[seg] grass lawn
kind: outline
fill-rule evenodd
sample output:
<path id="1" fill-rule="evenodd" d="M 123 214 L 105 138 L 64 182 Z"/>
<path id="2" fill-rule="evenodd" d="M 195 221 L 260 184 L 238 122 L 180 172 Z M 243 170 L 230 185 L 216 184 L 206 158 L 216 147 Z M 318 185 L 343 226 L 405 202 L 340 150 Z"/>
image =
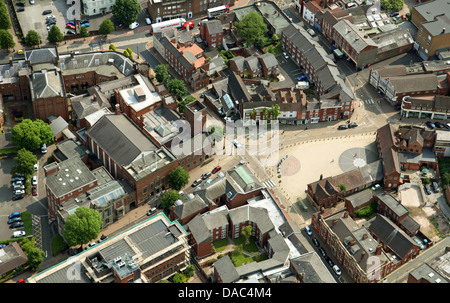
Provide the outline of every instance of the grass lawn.
<path id="1" fill-rule="evenodd" d="M 245 237 L 240 237 L 233 240 L 235 244 L 236 245 L 240 247 L 245 251 L 251 254 L 251 256 L 241 253 L 237 255 L 232 255 L 231 259 L 232 259 L 233 264 L 237 267 L 238 267 L 247 263 L 254 262 L 259 262 L 267 259 L 269 258 L 265 255 L 260 254 L 257 247 L 255 243 L 255 238 L 251 237 L 248 244 L 245 244 Z"/>
<path id="2" fill-rule="evenodd" d="M 212 243 L 213 246 L 216 252 L 220 252 L 224 250 L 228 244 L 228 239 L 221 239 L 223 240 L 218 240 Z"/>
<path id="3" fill-rule="evenodd" d="M 27 212 L 22 212 L 21 215 L 22 220 L 24 223 L 24 228 L 27 236 L 32 234 L 32 229 L 31 214 Z"/>

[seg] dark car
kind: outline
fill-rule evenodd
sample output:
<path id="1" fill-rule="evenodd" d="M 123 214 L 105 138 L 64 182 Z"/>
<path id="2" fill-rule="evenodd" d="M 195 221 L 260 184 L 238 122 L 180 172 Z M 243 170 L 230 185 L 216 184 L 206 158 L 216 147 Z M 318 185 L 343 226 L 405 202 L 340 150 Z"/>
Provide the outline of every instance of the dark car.
<path id="1" fill-rule="evenodd" d="M 89 23 L 89 20 L 85 19 L 82 19 L 80 22 L 80 24 L 84 24 Z"/>
<path id="2" fill-rule="evenodd" d="M 22 12 L 26 9 L 23 7 L 19 7 L 17 10 L 17 12 Z"/>
<path id="3" fill-rule="evenodd" d="M 315 237 L 312 239 L 314 243 L 317 247 L 320 247 L 320 245 L 316 238 Z"/>
<path id="4" fill-rule="evenodd" d="M 433 122 L 429 121 L 428 121 L 425 123 L 427 127 L 428 126 L 430 129 L 434 129 L 435 128 L 435 124 Z"/>
<path id="5" fill-rule="evenodd" d="M 437 182 L 435 181 L 432 182 L 433 190 L 436 194 L 437 193 L 439 192 L 439 187 Z"/>
<path id="6" fill-rule="evenodd" d="M 205 180 L 211 176 L 211 172 L 208 172 L 202 175 L 202 179 Z"/>
<path id="7" fill-rule="evenodd" d="M 297 81 L 302 81 L 307 80 L 307 76 L 305 75 L 302 76 L 297 78 Z"/>
<path id="8" fill-rule="evenodd" d="M 437 121 L 437 122 L 434 123 L 437 128 L 444 128 L 444 125 L 441 123 Z"/>
<path id="9" fill-rule="evenodd" d="M 47 25 L 52 25 L 56 24 L 56 20 L 54 19 L 47 19 L 46 22 Z"/>
<path id="10" fill-rule="evenodd" d="M 37 187 L 32 187 L 32 196 L 37 196 L 38 192 L 37 194 Z"/>
<path id="11" fill-rule="evenodd" d="M 16 2 L 16 5 L 19 6 L 25 6 L 25 1 L 20 1 Z"/>
<path id="12" fill-rule="evenodd" d="M 399 12 L 395 12 L 391 13 L 390 17 L 395 17 L 399 15 Z"/>
<path id="13" fill-rule="evenodd" d="M 14 195 L 12 198 L 13 201 L 22 199 L 23 197 L 24 199 L 24 194 L 19 194 L 21 195 Z"/>
<path id="14" fill-rule="evenodd" d="M 326 259 L 327 263 L 331 266 L 329 267 L 333 267 L 334 266 L 334 262 L 331 260 L 332 259 L 327 256 Z"/>
<path id="15" fill-rule="evenodd" d="M 430 195 L 431 195 L 431 189 L 429 185 L 425 185 L 424 188 L 427 194 Z"/>
<path id="16" fill-rule="evenodd" d="M 348 129 L 348 126 L 346 125 L 339 125 L 338 130 L 344 130 Z"/>
<path id="17" fill-rule="evenodd" d="M 23 181 L 26 179 L 23 177 L 14 177 L 11 179 L 11 183 L 13 183 L 19 181 Z"/>
<path id="18" fill-rule="evenodd" d="M 348 127 L 349 128 L 354 128 L 358 126 L 359 125 L 355 122 L 353 122 L 349 124 Z"/>
<path id="19" fill-rule="evenodd" d="M 22 221 L 22 218 L 20 217 L 16 217 L 8 219 L 8 224 L 13 224 L 11 223 Z"/>
<path id="20" fill-rule="evenodd" d="M 45 15 L 53 13 L 52 12 L 52 10 L 44 10 L 42 14 Z"/>
<path id="21" fill-rule="evenodd" d="M 221 170 L 221 166 L 216 166 L 212 171 L 213 175 L 214 174 L 220 171 Z"/>
<path id="22" fill-rule="evenodd" d="M 319 250 L 321 254 L 323 257 L 327 257 L 326 253 L 322 247 L 320 247 Z"/>
<path id="23" fill-rule="evenodd" d="M 17 221 L 19 222 L 15 222 L 10 225 L 10 228 L 17 228 L 25 226 L 23 225 L 25 224 L 21 221 Z"/>
<path id="24" fill-rule="evenodd" d="M 70 29 L 69 31 L 68 29 L 66 33 L 69 35 L 73 35 L 76 34 L 75 31 Z"/>
<path id="25" fill-rule="evenodd" d="M 191 186 L 194 187 L 195 187 L 201 183 L 203 181 L 200 179 L 198 179 L 194 181 Z"/>

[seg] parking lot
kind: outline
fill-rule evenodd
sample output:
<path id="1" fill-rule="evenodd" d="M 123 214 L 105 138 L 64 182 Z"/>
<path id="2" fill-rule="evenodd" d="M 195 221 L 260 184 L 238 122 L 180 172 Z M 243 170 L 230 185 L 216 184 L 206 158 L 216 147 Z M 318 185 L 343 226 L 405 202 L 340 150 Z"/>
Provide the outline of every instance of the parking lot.
<path id="1" fill-rule="evenodd" d="M 299 67 L 297 65 L 290 57 L 287 59 L 281 54 L 276 56 L 279 64 L 279 69 L 285 80 L 278 82 L 271 82 L 271 86 L 276 88 L 279 87 L 290 87 L 294 86 L 298 82 L 297 78 L 304 75 L 304 71 Z"/>
<path id="2" fill-rule="evenodd" d="M 21 26 L 24 36 L 26 36 L 29 30 L 35 30 L 40 36 L 43 43 L 47 43 L 47 37 L 48 35 L 47 26 L 45 22 L 46 16 L 53 15 L 56 17 L 56 26 L 60 28 L 61 32 L 64 34 L 66 31 L 65 27 L 66 23 L 66 19 L 68 7 L 65 1 L 43 0 L 36 0 L 35 4 L 31 5 L 29 1 L 26 1 L 25 6 L 25 11 L 17 13 L 18 20 Z M 50 10 L 53 12 L 48 15 L 43 15 L 43 10 Z M 18 6 L 15 6 L 16 11 Z"/>

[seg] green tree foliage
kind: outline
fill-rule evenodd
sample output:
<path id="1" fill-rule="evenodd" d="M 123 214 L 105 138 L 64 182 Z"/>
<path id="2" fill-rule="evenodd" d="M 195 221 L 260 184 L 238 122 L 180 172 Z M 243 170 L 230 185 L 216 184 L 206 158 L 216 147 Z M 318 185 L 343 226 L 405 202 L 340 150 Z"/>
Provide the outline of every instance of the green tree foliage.
<path id="1" fill-rule="evenodd" d="M 17 155 L 18 156 L 14 158 L 14 161 L 16 165 L 13 169 L 14 174 L 15 173 L 20 173 L 26 176 L 29 176 L 33 174 L 34 170 L 34 166 L 38 161 L 36 156 L 32 152 L 23 148 L 18 151 Z"/>
<path id="2" fill-rule="evenodd" d="M 158 82 L 164 83 L 167 84 L 170 79 L 170 75 L 168 71 L 168 65 L 165 65 L 161 64 L 155 67 L 155 76 Z"/>
<path id="3" fill-rule="evenodd" d="M 97 210 L 86 207 L 80 207 L 76 209 L 74 214 L 69 215 L 65 223 L 64 227 L 63 236 L 65 240 L 69 246 L 81 245 L 86 244 L 90 241 L 98 237 L 101 231 L 102 224 L 102 220 L 101 215 Z"/>
<path id="4" fill-rule="evenodd" d="M 398 11 L 402 9 L 404 4 L 404 0 L 381 0 L 380 3 L 383 8 L 388 11 Z"/>
<path id="5" fill-rule="evenodd" d="M 2 29 L 0 29 L 0 49 L 9 49 L 14 47 L 15 45 L 15 43 L 12 34 L 6 30 Z"/>
<path id="6" fill-rule="evenodd" d="M 109 50 L 112 51 L 116 51 L 116 48 L 114 44 L 110 44 L 109 46 Z"/>
<path id="7" fill-rule="evenodd" d="M 339 188 L 343 191 L 345 192 L 347 189 L 345 184 L 341 183 L 340 185 L 339 183 Z"/>
<path id="8" fill-rule="evenodd" d="M 124 53 L 124 55 L 132 59 L 133 59 L 133 57 L 131 49 L 127 48 L 128 49 L 125 49 L 123 53 Z"/>
<path id="9" fill-rule="evenodd" d="M 278 117 L 280 113 L 280 108 L 278 104 L 274 104 L 276 105 L 272 105 L 270 111 L 271 115 L 271 119 L 274 120 L 276 120 Z"/>
<path id="10" fill-rule="evenodd" d="M 16 143 L 19 148 L 24 148 L 30 150 L 34 150 L 40 148 L 44 143 L 48 144 L 52 143 L 54 139 L 53 134 L 51 128 L 48 124 L 43 121 L 38 119 L 34 121 L 29 119 L 25 119 L 20 123 L 16 124 L 13 128 L 11 134 L 11 140 Z"/>
<path id="11" fill-rule="evenodd" d="M 86 37 L 90 36 L 89 30 L 85 27 L 83 27 L 85 26 L 81 27 L 80 32 L 81 37 Z"/>
<path id="12" fill-rule="evenodd" d="M 102 35 L 107 35 L 111 33 L 114 29 L 114 25 L 112 21 L 108 19 L 105 19 L 101 24 L 99 28 L 99 33 Z"/>
<path id="13" fill-rule="evenodd" d="M 28 263 L 34 270 L 38 269 L 40 265 L 44 260 L 45 256 L 45 252 L 38 248 L 32 247 L 34 248 L 30 248 L 27 253 Z"/>
<path id="14" fill-rule="evenodd" d="M 252 234 L 252 226 L 250 225 L 245 226 L 242 230 L 241 233 L 241 236 L 242 234 L 245 238 L 245 244 L 249 244 L 249 240 Z"/>
<path id="15" fill-rule="evenodd" d="M 189 181 L 190 176 L 189 174 L 183 167 L 179 166 L 178 167 L 171 171 L 168 175 L 168 181 L 170 188 L 175 189 L 173 190 L 180 191 Z"/>
<path id="16" fill-rule="evenodd" d="M 174 79 L 170 81 L 167 86 L 169 91 L 173 96 L 179 100 L 180 100 L 187 95 L 188 92 L 186 87 L 183 81 L 178 79 Z"/>
<path id="17" fill-rule="evenodd" d="M 184 113 L 185 111 L 186 106 L 191 103 L 197 100 L 194 96 L 190 95 L 186 97 L 185 97 L 182 101 L 178 102 L 177 106 L 180 113 Z"/>
<path id="18" fill-rule="evenodd" d="M 55 25 L 53 25 L 50 30 L 48 36 L 48 38 L 49 42 L 54 43 L 60 42 L 63 41 L 64 37 L 62 33 L 59 28 Z"/>
<path id="19" fill-rule="evenodd" d="M 178 191 L 172 190 L 168 190 L 161 199 L 161 206 L 165 211 L 169 211 L 175 201 L 176 201 L 182 198 Z"/>
<path id="20" fill-rule="evenodd" d="M 261 46 L 264 41 L 264 36 L 268 31 L 267 26 L 264 22 L 263 18 L 260 14 L 254 11 L 245 16 L 240 22 L 236 22 L 235 24 L 237 31 L 237 36 L 244 38 L 248 46 L 256 45 Z"/>
<path id="21" fill-rule="evenodd" d="M 25 40 L 27 45 L 31 46 L 35 45 L 39 45 L 40 43 L 41 38 L 39 34 L 35 31 L 33 30 L 29 30 L 27 34 Z"/>
<path id="22" fill-rule="evenodd" d="M 8 12 L 7 8 L 3 1 L 0 1 L 0 29 L 4 29 L 6 30 L 11 28 L 11 23 Z"/>
<path id="23" fill-rule="evenodd" d="M 128 26 L 137 20 L 137 18 L 141 10 L 140 3 L 136 0 L 116 0 L 116 1 L 112 8 L 112 12 L 114 16 L 118 21 L 124 25 Z"/>
<path id="24" fill-rule="evenodd" d="M 372 214 L 377 208 L 377 202 L 375 201 L 370 204 L 360 209 L 355 210 L 354 213 L 357 216 L 363 218 L 369 218 Z"/>

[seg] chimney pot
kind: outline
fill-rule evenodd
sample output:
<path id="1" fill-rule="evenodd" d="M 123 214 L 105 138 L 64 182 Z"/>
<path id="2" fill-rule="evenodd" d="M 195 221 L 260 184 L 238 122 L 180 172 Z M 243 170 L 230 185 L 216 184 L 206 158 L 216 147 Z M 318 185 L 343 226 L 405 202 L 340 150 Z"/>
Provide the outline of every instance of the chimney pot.
<path id="1" fill-rule="evenodd" d="M 349 211 L 345 211 L 344 214 L 344 218 L 348 218 L 349 213 L 347 212 Z"/>
<path id="2" fill-rule="evenodd" d="M 379 244 L 376 249 L 376 255 L 381 255 L 382 249 L 382 244 Z"/>
<path id="3" fill-rule="evenodd" d="M 363 251 L 361 253 L 361 260 L 363 260 L 366 253 L 367 252 Z"/>
<path id="4" fill-rule="evenodd" d="M 367 239 L 368 238 L 368 234 L 366 232 L 363 236 L 363 239 Z"/>
<path id="5" fill-rule="evenodd" d="M 120 106 L 121 105 L 117 104 L 115 106 L 115 111 L 116 115 L 120 115 Z"/>

